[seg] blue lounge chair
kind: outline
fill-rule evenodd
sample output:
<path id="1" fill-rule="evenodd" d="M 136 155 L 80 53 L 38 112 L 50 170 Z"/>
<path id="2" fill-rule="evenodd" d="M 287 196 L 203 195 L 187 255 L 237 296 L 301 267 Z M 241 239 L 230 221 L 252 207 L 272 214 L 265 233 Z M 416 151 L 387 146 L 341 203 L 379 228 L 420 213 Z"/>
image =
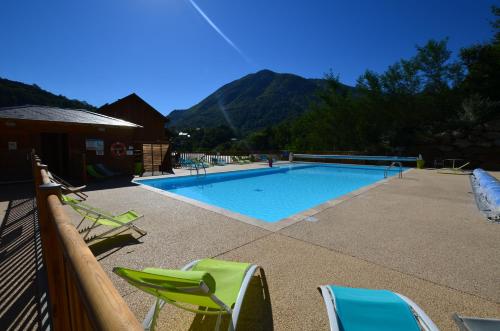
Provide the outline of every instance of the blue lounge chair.
<path id="1" fill-rule="evenodd" d="M 190 171 L 190 174 L 192 174 L 192 171 L 196 171 L 197 174 L 199 174 L 199 169 L 203 169 L 203 170 L 206 175 L 206 170 L 209 166 L 207 163 L 189 159 L 180 158 L 179 160 L 181 168 L 185 168 L 185 169 Z"/>
<path id="2" fill-rule="evenodd" d="M 396 331 L 404 330 L 409 331 L 417 331 L 421 330 L 430 331 L 440 331 L 432 321 L 418 305 L 403 295 L 386 290 L 379 290 L 343 287 L 332 285 L 318 287 L 323 297 L 327 309 L 331 331 L 369 331 L 373 330 Z"/>
<path id="3" fill-rule="evenodd" d="M 181 168 L 185 168 L 194 167 L 195 164 L 194 163 L 191 159 L 180 158 L 179 161 L 180 166 Z"/>
<path id="4" fill-rule="evenodd" d="M 212 157 L 211 159 L 211 163 L 215 165 L 221 166 L 225 166 L 226 164 L 226 162 L 221 158 Z"/>

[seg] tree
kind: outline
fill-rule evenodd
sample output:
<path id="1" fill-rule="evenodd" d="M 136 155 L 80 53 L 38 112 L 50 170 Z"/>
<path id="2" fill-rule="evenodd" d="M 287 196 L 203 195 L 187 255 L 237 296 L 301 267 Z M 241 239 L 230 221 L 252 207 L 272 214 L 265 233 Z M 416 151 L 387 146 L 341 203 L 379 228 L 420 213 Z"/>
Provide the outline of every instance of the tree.
<path id="1" fill-rule="evenodd" d="M 474 122 L 486 120 L 500 112 L 500 12 L 500 7 L 492 6 L 492 12 L 496 18 L 491 24 L 494 30 L 494 37 L 490 43 L 476 44 L 461 50 L 460 55 L 463 63 L 467 69 L 468 73 L 461 87 L 466 95 L 463 106 L 462 118 L 467 119 Z"/>

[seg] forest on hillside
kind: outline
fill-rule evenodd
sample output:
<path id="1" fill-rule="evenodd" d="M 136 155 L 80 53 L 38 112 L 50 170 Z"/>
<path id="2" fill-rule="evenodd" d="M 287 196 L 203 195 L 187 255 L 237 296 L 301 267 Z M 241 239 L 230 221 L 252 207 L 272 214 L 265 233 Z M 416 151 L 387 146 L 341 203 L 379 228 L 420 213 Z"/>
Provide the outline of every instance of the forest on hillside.
<path id="1" fill-rule="evenodd" d="M 2 78 L 0 78 L 0 107 L 4 107 L 30 105 L 42 105 L 73 109 L 82 109 L 95 110 L 95 107 L 87 103 L 88 102 L 68 98 L 62 95 L 56 95 L 44 90 L 35 84 L 30 85 L 23 83 Z"/>
<path id="2" fill-rule="evenodd" d="M 326 75 L 327 85 L 318 95 L 318 100 L 312 104 L 309 111 L 296 118 L 242 137 L 226 126 L 185 130 L 187 134 L 174 137 L 176 148 L 186 150 L 206 151 L 210 150 L 239 152 L 280 150 L 303 151 L 322 151 L 351 150 L 384 153 L 404 152 L 416 144 L 424 143 L 445 132 L 455 131 L 481 130 L 481 125 L 499 119 L 500 112 L 500 8 L 495 6 L 491 8 L 495 19 L 491 23 L 494 36 L 488 41 L 462 48 L 458 54 L 453 54 L 447 47 L 448 40 L 430 40 L 424 45 L 416 46 L 415 56 L 393 63 L 385 72 L 379 73 L 369 70 L 358 78 L 355 89 L 347 89 L 339 81 L 339 77 L 332 73 Z"/>

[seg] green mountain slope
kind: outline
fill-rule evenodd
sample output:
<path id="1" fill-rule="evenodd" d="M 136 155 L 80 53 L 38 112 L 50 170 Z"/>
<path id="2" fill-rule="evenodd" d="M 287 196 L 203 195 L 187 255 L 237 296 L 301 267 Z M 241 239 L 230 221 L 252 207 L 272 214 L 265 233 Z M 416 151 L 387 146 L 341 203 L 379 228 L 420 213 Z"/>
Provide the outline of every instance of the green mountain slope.
<path id="1" fill-rule="evenodd" d="M 196 105 L 186 110 L 175 110 L 168 116 L 170 120 L 170 126 L 180 129 L 200 127 L 209 128 L 221 125 L 227 125 L 236 129 L 239 133 L 244 134 L 268 127 L 287 119 L 296 117 L 308 110 L 310 103 L 316 98 L 316 94 L 325 81 L 318 79 L 306 79 L 297 75 L 276 73 L 269 70 L 263 70 L 253 74 L 250 74 L 223 86 Z"/>
<path id="2" fill-rule="evenodd" d="M 27 104 L 36 105 L 54 106 L 57 107 L 75 109 L 84 109 L 95 110 L 95 107 L 83 101 L 69 99 L 61 95 L 56 95 L 42 89 L 35 84 L 31 85 L 6 79 L 0 78 L 0 107 L 29 105 Z"/>

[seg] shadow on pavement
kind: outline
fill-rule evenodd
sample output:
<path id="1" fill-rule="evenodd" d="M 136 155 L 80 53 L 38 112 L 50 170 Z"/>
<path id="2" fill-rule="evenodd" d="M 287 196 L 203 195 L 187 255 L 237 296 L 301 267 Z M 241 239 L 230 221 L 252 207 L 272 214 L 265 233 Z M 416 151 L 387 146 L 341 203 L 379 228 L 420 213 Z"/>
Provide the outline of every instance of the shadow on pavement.
<path id="1" fill-rule="evenodd" d="M 102 260 L 111 255 L 117 252 L 125 247 L 135 245 L 143 243 L 137 239 L 130 233 L 123 234 L 115 235 L 100 241 L 93 244 L 89 245 L 89 248 L 96 257 L 98 261 Z"/>
<path id="2" fill-rule="evenodd" d="M 0 298 L 0 325 L 2 330 L 19 330 L 36 329 L 45 330 L 50 329 L 49 309 L 45 268 L 43 264 L 41 242 L 39 234 L 38 223 L 35 202 L 32 197 L 27 197 L 32 190 L 20 191 L 18 186 L 8 192 L 2 191 L 1 195 L 4 200 L 7 194 L 14 197 L 8 203 L 0 228 L 0 273 L 1 277 Z"/>
<path id="3" fill-rule="evenodd" d="M 261 330 L 274 330 L 271 301 L 267 281 L 265 274 L 261 269 L 261 272 L 252 278 L 246 293 L 242 306 L 237 325 L 237 330 L 250 330 L 254 331 Z M 197 314 L 192 323 L 189 330 L 195 331 L 202 330 L 214 330 L 217 319 L 217 315 L 205 315 Z M 229 315 L 223 316 L 220 330 L 228 330 Z"/>

